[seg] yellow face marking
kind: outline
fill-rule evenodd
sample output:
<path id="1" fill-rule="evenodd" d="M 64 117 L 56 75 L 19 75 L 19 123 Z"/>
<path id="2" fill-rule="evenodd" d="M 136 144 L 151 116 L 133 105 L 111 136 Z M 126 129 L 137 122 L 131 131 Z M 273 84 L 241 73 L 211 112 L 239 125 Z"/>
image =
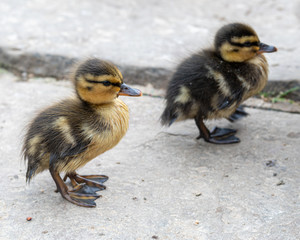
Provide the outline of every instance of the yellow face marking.
<path id="1" fill-rule="evenodd" d="M 94 76 L 90 74 L 86 74 L 83 76 L 81 76 L 77 78 L 76 87 L 77 92 L 82 99 L 88 102 L 96 104 L 107 103 L 114 100 L 117 96 L 118 92 L 120 91 L 120 87 L 118 86 L 112 85 L 106 86 L 103 84 L 99 82 L 104 81 L 108 81 L 112 83 L 113 84 L 121 84 L 122 80 L 117 77 L 118 76 L 108 75 Z M 88 80 L 92 81 L 96 81 L 94 82 L 88 82 Z"/>
<path id="2" fill-rule="evenodd" d="M 82 79 L 83 77 L 84 80 L 84 78 L 90 80 L 94 81 L 95 80 L 95 76 L 91 74 L 87 73 L 89 74 L 85 74 L 84 77 L 81 76 Z"/>
<path id="3" fill-rule="evenodd" d="M 252 43 L 253 42 L 259 42 L 259 40 L 257 36 L 245 36 L 241 37 L 232 37 L 231 40 L 233 43 L 237 43 L 242 44 L 248 41 Z"/>
<path id="4" fill-rule="evenodd" d="M 225 61 L 232 62 L 243 62 L 248 60 L 256 56 L 256 52 L 255 52 L 253 47 L 240 47 L 231 45 L 229 42 L 225 42 L 227 43 L 222 44 L 219 50 L 222 57 Z M 234 51 L 234 49 L 238 49 L 240 51 L 236 52 Z"/>
<path id="5" fill-rule="evenodd" d="M 76 143 L 74 138 L 71 134 L 71 128 L 68 121 L 66 117 L 59 117 L 53 124 L 56 129 L 57 129 L 63 134 L 65 141 L 71 144 L 75 144 Z"/>
<path id="6" fill-rule="evenodd" d="M 119 79 L 112 75 L 108 75 L 94 76 L 90 74 L 86 74 L 83 78 L 84 79 L 92 81 L 96 81 L 98 82 L 105 81 L 109 81 L 113 83 L 121 83 L 121 81 Z"/>
<path id="7" fill-rule="evenodd" d="M 254 51 L 258 51 L 259 49 L 259 47 L 257 46 L 252 46 L 252 48 Z"/>
<path id="8" fill-rule="evenodd" d="M 190 101 L 191 97 L 190 95 L 190 91 L 187 87 L 183 86 L 180 88 L 180 92 L 178 96 L 176 97 L 175 102 L 178 102 L 184 104 Z"/>
<path id="9" fill-rule="evenodd" d="M 86 82 L 85 77 L 81 76 L 77 78 L 79 79 L 76 81 L 78 81 L 78 85 L 83 86 L 81 87 L 86 87 L 94 85 L 91 83 Z"/>

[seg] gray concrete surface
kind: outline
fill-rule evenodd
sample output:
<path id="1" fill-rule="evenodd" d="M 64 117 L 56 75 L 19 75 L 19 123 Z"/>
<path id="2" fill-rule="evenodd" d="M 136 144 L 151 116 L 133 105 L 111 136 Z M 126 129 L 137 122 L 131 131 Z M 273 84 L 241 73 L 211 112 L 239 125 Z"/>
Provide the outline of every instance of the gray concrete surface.
<path id="1" fill-rule="evenodd" d="M 131 113 L 130 127 L 127 134 L 117 147 L 96 158 L 78 172 L 87 174 L 96 173 L 108 175 L 107 190 L 101 192 L 103 197 L 97 200 L 97 208 L 91 209 L 78 207 L 62 199 L 60 195 L 54 192 L 56 186 L 47 171 L 35 177 L 30 185 L 25 185 L 25 167 L 20 157 L 20 148 L 25 125 L 39 109 L 73 94 L 68 82 L 57 82 L 49 79 L 21 82 L 10 74 L 1 72 L 0 77 L 0 180 L 0 239 L 122 239 L 218 240 L 291 240 L 300 239 L 299 226 L 300 222 L 299 177 L 300 164 L 299 159 L 300 130 L 299 125 L 300 115 L 252 109 L 246 109 L 252 115 L 234 125 L 226 121 L 209 122 L 208 127 L 216 125 L 233 127 L 239 130 L 237 135 L 243 141 L 239 144 L 218 146 L 195 139 L 198 133 L 193 120 L 175 124 L 170 128 L 161 128 L 158 119 L 163 108 L 163 99 L 145 96 L 140 98 L 122 98 L 129 106 Z M 26 217 L 32 217 L 32 221 L 26 221 Z"/>
<path id="2" fill-rule="evenodd" d="M 255 28 L 261 41 L 278 46 L 278 53 L 266 55 L 270 63 L 270 80 L 300 80 L 299 56 L 300 52 L 300 13 L 300 4 L 298 0 L 285 1 L 281 0 L 268 1 L 258 0 L 249 1 L 205 0 L 200 1 L 192 0 L 159 1 L 155 0 L 148 1 L 130 0 L 115 1 L 105 0 L 101 1 L 93 0 L 84 1 L 76 0 L 55 1 L 39 0 L 1 0 L 0 5 L 0 63 L 13 67 L 25 72 L 33 72 L 39 74 L 61 76 L 72 59 L 93 56 L 110 60 L 121 66 L 126 75 L 141 83 L 148 81 L 156 81 L 157 87 L 164 87 L 172 69 L 185 57 L 197 50 L 211 45 L 215 33 L 218 28 L 227 23 L 236 21 L 248 23 Z"/>

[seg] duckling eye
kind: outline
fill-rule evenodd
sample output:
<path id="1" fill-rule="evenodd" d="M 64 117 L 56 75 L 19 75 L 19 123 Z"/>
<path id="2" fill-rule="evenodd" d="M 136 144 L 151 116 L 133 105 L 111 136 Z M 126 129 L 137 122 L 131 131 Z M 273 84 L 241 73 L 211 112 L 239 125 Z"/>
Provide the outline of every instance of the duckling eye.
<path id="1" fill-rule="evenodd" d="M 111 84 L 111 82 L 109 81 L 102 81 L 101 83 L 105 86 L 110 86 Z"/>
<path id="2" fill-rule="evenodd" d="M 245 47 L 250 47 L 251 46 L 251 42 L 247 41 L 243 44 Z"/>

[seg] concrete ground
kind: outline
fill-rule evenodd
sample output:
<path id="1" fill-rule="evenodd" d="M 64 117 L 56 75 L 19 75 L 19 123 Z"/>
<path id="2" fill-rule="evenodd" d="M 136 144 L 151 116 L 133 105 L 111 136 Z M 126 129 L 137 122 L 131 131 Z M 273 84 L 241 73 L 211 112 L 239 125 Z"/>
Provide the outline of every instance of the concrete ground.
<path id="1" fill-rule="evenodd" d="M 300 179 L 299 145 L 300 143 L 299 114 L 251 109 L 246 109 L 251 115 L 242 121 L 232 124 L 224 120 L 207 124 L 211 129 L 214 125 L 237 128 L 241 143 L 234 145 L 214 145 L 196 139 L 198 132 L 193 120 L 175 124 L 170 128 L 162 128 L 158 120 L 163 108 L 163 99 L 145 96 L 139 98 L 121 97 L 128 104 L 131 114 L 130 127 L 127 134 L 117 147 L 96 158 L 78 172 L 88 174 L 95 173 L 108 175 L 107 190 L 101 192 L 102 196 L 96 202 L 98 206 L 92 210 L 76 206 L 64 200 L 55 190 L 55 184 L 47 171 L 34 178 L 30 185 L 25 184 L 25 167 L 20 156 L 20 151 L 25 125 L 39 109 L 73 94 L 69 82 L 58 82 L 47 79 L 32 80 L 28 82 L 19 81 L 16 77 L 3 71 L 0 75 L 0 153 L 1 198 L 0 203 L 0 239 L 164 239 L 177 240 L 202 239 L 245 239 L 273 240 L 282 239 L 289 240 L 300 239 L 299 229 L 300 219 L 299 185 Z M 31 217 L 32 221 L 27 221 L 26 217 Z"/>
<path id="2" fill-rule="evenodd" d="M 66 76 L 72 63 L 77 59 L 94 56 L 113 61 L 121 68 L 125 81 L 139 85 L 146 94 L 162 96 L 166 85 L 176 65 L 184 58 L 193 52 L 211 45 L 216 30 L 225 23 L 240 21 L 252 25 L 259 35 L 261 41 L 278 47 L 278 52 L 266 55 L 270 64 L 270 92 L 279 80 L 285 82 L 288 89 L 300 85 L 299 57 L 300 53 L 300 5 L 298 0 L 283 1 L 279 0 L 270 1 L 256 0 L 250 1 L 202 0 L 149 1 L 129 0 L 116 1 L 78 0 L 51 1 L 41 0 L 1 0 L 0 5 L 0 65 L 18 73 L 18 77 L 0 69 L 0 239 L 117 239 L 224 240 L 291 240 L 300 239 L 299 228 L 300 223 L 299 170 L 300 120 L 299 103 L 282 106 L 251 99 L 246 105 L 260 109 L 246 108 L 250 116 L 234 124 L 225 121 L 207 122 L 211 129 L 214 125 L 236 128 L 242 143 L 234 145 L 214 145 L 196 139 L 198 132 L 193 120 L 175 124 L 168 128 L 162 128 L 159 123 L 159 117 L 163 109 L 163 99 L 159 97 L 123 98 L 131 110 L 130 128 L 127 134 L 117 147 L 96 158 L 78 172 L 86 174 L 104 174 L 110 177 L 106 184 L 107 188 L 96 202 L 97 208 L 87 209 L 73 205 L 54 192 L 55 185 L 48 172 L 41 173 L 27 186 L 25 182 L 25 166 L 20 155 L 23 134 L 27 123 L 41 109 L 56 101 L 74 95 L 69 82 L 37 77 L 41 76 L 62 78 Z M 300 98 L 300 90 L 293 93 Z"/>

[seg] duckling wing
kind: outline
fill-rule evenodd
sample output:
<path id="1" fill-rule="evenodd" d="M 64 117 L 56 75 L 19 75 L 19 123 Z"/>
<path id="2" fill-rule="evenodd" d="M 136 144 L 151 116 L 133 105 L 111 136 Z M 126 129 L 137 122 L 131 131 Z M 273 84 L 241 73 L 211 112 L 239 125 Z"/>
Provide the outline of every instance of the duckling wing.
<path id="1" fill-rule="evenodd" d="M 90 141 L 79 141 L 75 146 L 69 145 L 69 147 L 65 147 L 62 151 L 57 151 L 56 156 L 58 153 L 58 157 L 61 158 L 71 157 L 79 154 L 85 151 L 90 143 Z"/>
<path id="2" fill-rule="evenodd" d="M 241 103 L 244 91 L 241 89 L 236 91 L 230 96 L 225 96 L 221 95 L 219 96 L 218 110 L 220 110 L 228 108 L 232 106 L 232 104 L 236 104 L 239 105 Z"/>
<path id="3" fill-rule="evenodd" d="M 49 163 L 50 167 L 55 165 L 59 162 L 66 159 L 71 159 L 79 154 L 84 152 L 88 147 L 89 146 L 91 141 L 89 140 L 87 140 L 77 139 L 75 143 L 76 144 L 61 144 L 56 147 L 57 148 L 48 148 L 52 150 L 50 150 L 50 159 Z"/>

